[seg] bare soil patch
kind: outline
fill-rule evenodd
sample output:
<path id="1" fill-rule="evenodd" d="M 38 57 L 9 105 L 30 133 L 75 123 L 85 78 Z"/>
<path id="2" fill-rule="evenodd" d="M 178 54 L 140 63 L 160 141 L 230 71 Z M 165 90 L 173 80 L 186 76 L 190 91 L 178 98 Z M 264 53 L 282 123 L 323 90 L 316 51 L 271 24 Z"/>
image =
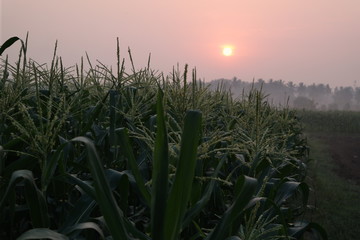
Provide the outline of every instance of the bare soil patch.
<path id="1" fill-rule="evenodd" d="M 335 162 L 336 166 L 334 169 L 334 172 L 343 178 L 360 185 L 360 134 L 351 134 L 347 135 L 343 134 L 325 133 L 321 133 L 313 134 L 312 132 L 311 137 L 314 137 L 318 139 L 328 146 L 328 150 L 333 161 Z"/>

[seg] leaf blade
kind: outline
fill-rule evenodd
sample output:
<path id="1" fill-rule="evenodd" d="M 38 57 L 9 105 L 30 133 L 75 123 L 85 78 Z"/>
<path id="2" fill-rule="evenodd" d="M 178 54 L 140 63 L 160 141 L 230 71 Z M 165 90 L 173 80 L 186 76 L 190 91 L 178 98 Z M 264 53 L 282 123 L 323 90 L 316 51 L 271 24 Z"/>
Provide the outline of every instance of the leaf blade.
<path id="1" fill-rule="evenodd" d="M 183 219 L 185 215 L 186 209 L 190 196 L 192 183 L 195 173 L 197 148 L 200 137 L 202 117 L 201 111 L 188 111 L 185 117 L 185 122 L 181 142 L 180 157 L 177 166 L 174 183 L 171 189 L 167 207 L 166 209 L 165 234 L 165 239 L 177 239 L 178 235 L 180 232 Z"/>
<path id="2" fill-rule="evenodd" d="M 90 170 L 94 179 L 95 193 L 97 201 L 103 214 L 109 229 L 111 233 L 115 239 L 133 239 L 129 236 L 124 224 L 123 213 L 118 206 L 111 191 L 109 184 L 106 179 L 103 167 L 99 158 L 96 151 L 94 144 L 88 139 L 84 137 L 77 137 L 71 140 L 74 142 L 80 142 L 85 144 L 87 153 Z"/>
<path id="3" fill-rule="evenodd" d="M 15 36 L 10 38 L 2 44 L 0 48 L 0 56 L 1 56 L 3 52 L 17 41 L 20 40 L 21 42 L 23 41 L 19 38 Z"/>
<path id="4" fill-rule="evenodd" d="M 158 92 L 156 108 L 157 110 L 157 120 L 156 118 L 157 127 L 153 163 L 152 186 L 151 211 L 151 227 L 152 237 L 159 240 L 166 239 L 164 233 L 164 229 L 166 209 L 168 194 L 168 169 L 169 165 L 168 152 L 168 143 L 163 104 L 163 93 L 161 89 L 159 89 Z"/>

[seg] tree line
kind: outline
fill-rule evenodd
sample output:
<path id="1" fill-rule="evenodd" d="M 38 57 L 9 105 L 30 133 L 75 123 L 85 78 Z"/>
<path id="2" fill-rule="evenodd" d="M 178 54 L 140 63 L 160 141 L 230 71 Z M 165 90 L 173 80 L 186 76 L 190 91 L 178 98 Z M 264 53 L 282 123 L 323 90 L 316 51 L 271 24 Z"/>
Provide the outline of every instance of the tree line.
<path id="1" fill-rule="evenodd" d="M 229 90 L 235 98 L 240 97 L 249 92 L 251 88 L 262 89 L 263 93 L 267 96 L 267 100 L 272 104 L 278 106 L 288 106 L 296 109 L 319 110 L 345 110 L 360 111 L 360 87 L 352 86 L 330 88 L 329 84 L 315 84 L 307 85 L 303 83 L 296 84 L 292 82 L 286 82 L 282 80 L 276 80 L 270 79 L 266 81 L 261 79 L 251 82 L 246 82 L 235 77 L 232 79 L 217 79 L 210 82 L 209 87 L 214 90 L 220 87 L 225 90 Z"/>

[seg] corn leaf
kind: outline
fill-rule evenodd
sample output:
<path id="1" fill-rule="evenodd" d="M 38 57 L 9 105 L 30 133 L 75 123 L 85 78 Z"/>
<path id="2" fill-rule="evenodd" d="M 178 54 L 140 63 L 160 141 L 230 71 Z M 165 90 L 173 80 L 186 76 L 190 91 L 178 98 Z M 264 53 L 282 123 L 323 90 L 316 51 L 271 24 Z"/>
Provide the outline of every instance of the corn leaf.
<path id="1" fill-rule="evenodd" d="M 25 181 L 25 196 L 29 210 L 33 227 L 49 227 L 49 217 L 47 211 L 47 206 L 45 198 L 41 191 L 37 188 L 32 172 L 28 170 L 19 170 L 14 172 L 13 172 L 5 193 L 0 203 L 0 212 L 5 205 L 6 201 L 12 196 L 15 190 L 16 184 L 21 181 Z"/>
<path id="2" fill-rule="evenodd" d="M 281 204 L 287 200 L 287 199 L 295 194 L 297 190 L 301 190 L 301 191 L 303 194 L 303 205 L 306 205 L 308 200 L 309 192 L 309 188 L 307 184 L 305 183 L 291 181 L 287 181 L 287 182 L 282 183 L 277 191 L 274 201 L 276 203 L 280 206 Z"/>
<path id="3" fill-rule="evenodd" d="M 123 150 L 126 157 L 132 173 L 135 180 L 138 188 L 148 206 L 150 206 L 150 194 L 148 189 L 145 185 L 144 179 L 143 178 L 141 174 L 133 152 L 128 134 L 126 129 L 124 128 L 119 128 L 121 129 L 116 129 L 116 133 L 119 138 L 122 149 Z"/>
<path id="4" fill-rule="evenodd" d="M 151 214 L 151 226 L 152 238 L 160 240 L 165 238 L 163 230 L 165 222 L 165 213 L 167 201 L 168 193 L 168 169 L 169 165 L 168 152 L 168 146 L 167 131 L 165 123 L 165 119 L 163 105 L 163 92 L 159 89 L 158 93 L 156 109 L 157 109 L 157 114 L 156 121 L 157 127 L 155 145 L 153 161 L 152 182 Z"/>
<path id="5" fill-rule="evenodd" d="M 3 52 L 17 41 L 20 40 L 22 43 L 22 45 L 24 45 L 22 41 L 21 39 L 15 36 L 16 37 L 12 37 L 10 38 L 1 45 L 0 50 L 0 56 L 1 56 Z"/>
<path id="6" fill-rule="evenodd" d="M 216 226 L 214 230 L 207 236 L 206 240 L 212 240 L 225 239 L 230 233 L 232 226 L 233 228 L 233 223 L 237 218 L 243 211 L 251 200 L 256 189 L 257 185 L 257 180 L 253 178 L 249 177 L 242 175 L 244 176 L 240 176 L 236 184 L 236 188 L 235 192 L 239 194 L 237 194 L 233 204 L 229 207 L 220 220 L 220 221 Z"/>
<path id="7" fill-rule="evenodd" d="M 63 149 L 66 144 L 65 142 L 64 144 L 60 145 L 50 158 L 46 163 L 42 172 L 41 181 L 42 185 L 41 183 L 42 191 L 44 192 L 46 191 L 49 184 L 52 178 L 57 166 L 59 162 L 63 159 L 64 153 Z"/>
<path id="8" fill-rule="evenodd" d="M 294 223 L 294 227 L 289 228 L 289 235 L 294 238 L 299 239 L 302 237 L 305 232 L 314 232 L 316 237 L 318 237 L 317 239 L 327 240 L 328 238 L 326 231 L 318 224 L 316 223 L 303 221 L 299 221 Z"/>
<path id="9" fill-rule="evenodd" d="M 132 239 L 128 234 L 127 230 L 125 227 L 123 217 L 123 213 L 116 203 L 116 202 L 110 188 L 109 184 L 106 179 L 103 167 L 100 160 L 98 156 L 94 145 L 88 138 L 82 137 L 77 137 L 71 140 L 75 142 L 80 142 L 85 144 L 91 173 L 94 180 L 95 192 L 96 198 L 107 225 L 114 239 Z"/>
<path id="10" fill-rule="evenodd" d="M 180 233 L 183 219 L 185 215 L 188 202 L 190 198 L 191 188 L 195 173 L 197 149 L 199 142 L 201 127 L 202 114 L 198 111 L 188 111 L 185 118 L 184 128 L 181 141 L 180 157 L 177 164 L 176 172 L 174 182 L 170 192 L 168 203 L 166 210 L 165 223 L 165 239 L 170 240 L 177 239 Z"/>
<path id="11" fill-rule="evenodd" d="M 70 239 L 66 236 L 62 234 L 56 232 L 47 228 L 36 228 L 28 231 L 27 231 L 20 236 L 17 240 L 39 239 L 43 239 L 60 240 L 66 240 Z"/>
<path id="12" fill-rule="evenodd" d="M 3 171 L 5 165 L 5 161 L 3 157 L 4 151 L 4 149 L 1 145 L 0 148 L 0 175 L 3 175 L 2 171 Z"/>
<path id="13" fill-rule="evenodd" d="M 62 233 L 68 236 L 72 233 L 76 231 L 79 231 L 91 229 L 98 233 L 101 239 L 105 239 L 104 236 L 103 232 L 99 226 L 96 223 L 92 222 L 84 222 L 82 223 L 78 223 L 80 224 L 73 225 L 65 229 Z"/>
<path id="14" fill-rule="evenodd" d="M 183 222 L 183 227 L 187 226 L 193 220 L 195 216 L 199 214 L 208 202 L 209 201 L 214 190 L 214 187 L 216 183 L 216 178 L 217 178 L 221 168 L 226 159 L 227 158 L 222 158 L 212 176 L 213 179 L 207 185 L 203 195 L 200 200 L 195 203 L 186 213 L 185 218 Z"/>

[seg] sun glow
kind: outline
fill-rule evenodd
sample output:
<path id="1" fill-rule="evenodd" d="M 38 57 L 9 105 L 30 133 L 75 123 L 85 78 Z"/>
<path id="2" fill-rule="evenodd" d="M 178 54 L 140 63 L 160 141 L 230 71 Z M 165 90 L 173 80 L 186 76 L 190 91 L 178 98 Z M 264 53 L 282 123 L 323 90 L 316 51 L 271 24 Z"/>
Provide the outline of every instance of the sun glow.
<path id="1" fill-rule="evenodd" d="M 233 46 L 223 46 L 222 54 L 225 56 L 232 56 L 233 54 L 233 50 L 234 50 Z"/>

